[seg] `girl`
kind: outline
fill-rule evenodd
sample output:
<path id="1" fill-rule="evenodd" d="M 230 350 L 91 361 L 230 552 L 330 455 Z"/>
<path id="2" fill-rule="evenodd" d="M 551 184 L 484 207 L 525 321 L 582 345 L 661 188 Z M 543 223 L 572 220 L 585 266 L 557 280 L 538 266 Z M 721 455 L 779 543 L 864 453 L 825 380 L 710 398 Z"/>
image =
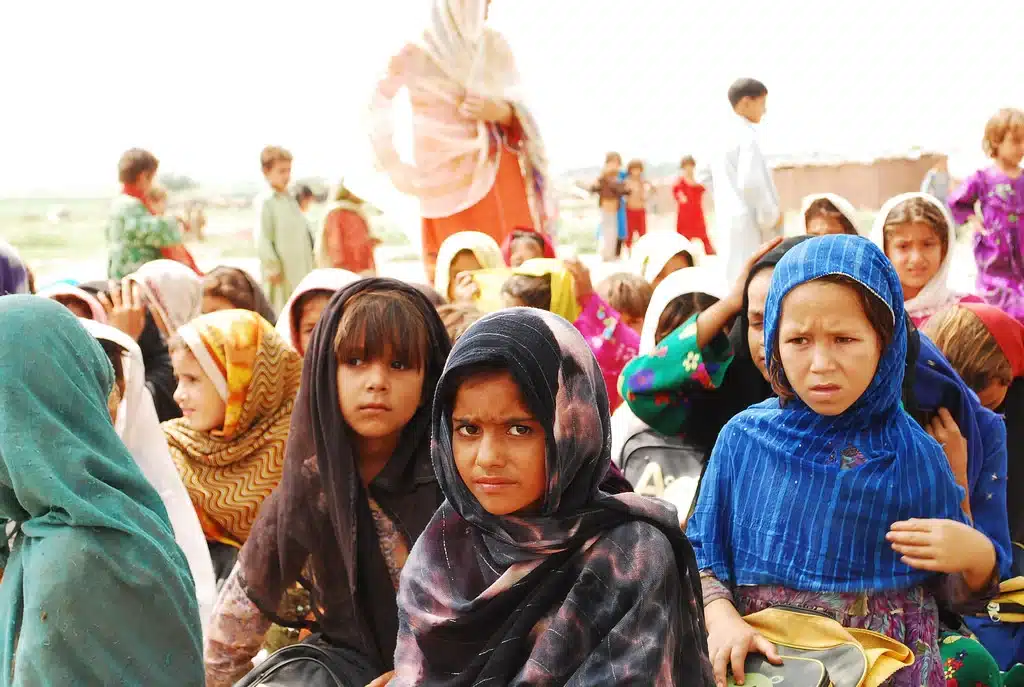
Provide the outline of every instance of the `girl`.
<path id="1" fill-rule="evenodd" d="M 295 349 L 300 356 L 304 355 L 314 329 L 320 318 L 323 311 L 335 292 L 360 279 L 358 275 L 344 270 L 328 268 L 321 268 L 313 271 L 301 281 L 286 303 L 278 319 L 276 328 L 279 335 Z"/>
<path id="2" fill-rule="evenodd" d="M 540 259 L 526 262 L 502 285 L 502 299 L 506 307 L 527 306 L 550 311 L 573 323 L 584 337 L 596 357 L 603 372 L 613 411 L 622 403 L 616 389 L 616 382 L 625 364 L 635 356 L 639 345 L 639 338 L 635 331 L 623 323 L 619 315 L 594 291 L 589 271 L 578 261 L 561 262 L 556 260 Z"/>
<path id="3" fill-rule="evenodd" d="M 978 269 L 977 287 L 985 301 L 1000 308 L 1019 320 L 1024 321 L 1024 265 L 1022 261 L 1020 232 L 1024 229 L 1024 177 L 1020 163 L 1024 155 L 1024 110 L 1002 109 L 986 123 L 983 145 L 984 153 L 993 160 L 993 167 L 975 172 L 948 200 L 956 221 L 963 223 L 974 217 L 976 202 L 981 204 L 981 216 L 975 220 L 974 253 Z"/>
<path id="4" fill-rule="evenodd" d="M 148 307 L 154 314 L 156 323 L 165 339 L 169 338 L 180 328 L 201 314 L 203 293 L 201 280 L 194 271 L 178 262 L 170 260 L 157 260 L 145 264 L 127 278 L 138 285 Z"/>
<path id="5" fill-rule="evenodd" d="M 106 310 L 101 302 L 94 294 L 76 286 L 66 283 L 57 283 L 40 291 L 38 295 L 55 301 L 64 306 L 79 318 L 93 320 L 105 324 L 107 320 Z"/>
<path id="6" fill-rule="evenodd" d="M 804 198 L 802 210 L 806 232 L 809 236 L 818 236 L 836 234 L 860 235 L 857 229 L 857 212 L 849 201 L 839 195 L 828 193 L 810 195 Z"/>
<path id="7" fill-rule="evenodd" d="M 311 340 L 288 446 L 284 479 L 265 506 L 218 603 L 206 646 L 207 687 L 231 686 L 247 671 L 272 620 L 321 633 L 316 641 L 346 655 L 373 675 L 338 675 L 344 685 L 363 685 L 392 667 L 397 630 L 396 585 L 409 551 L 441 501 L 429 456 L 430 402 L 450 348 L 444 329 L 432 305 L 414 288 L 390 279 L 367 279 L 352 284 L 334 296 Z M 312 595 L 311 613 L 280 617 L 282 595 L 297 582 Z"/>
<path id="8" fill-rule="evenodd" d="M 209 618 L 216 596 L 216 585 L 212 563 L 200 523 L 168 450 L 166 440 L 160 426 L 151 395 L 145 383 L 143 356 L 137 344 L 120 330 L 83 318 L 80 323 L 98 340 L 111 362 L 115 378 L 114 392 L 111 396 L 110 414 L 117 432 L 149 482 L 157 491 L 169 516 L 176 541 L 186 555 L 195 585 L 200 617 L 204 624 Z"/>
<path id="9" fill-rule="evenodd" d="M 899 276 L 906 301 L 904 307 L 917 327 L 922 327 L 932 315 L 958 302 L 981 302 L 977 296 L 954 293 L 948 286 L 949 273 L 952 267 L 955 244 L 955 225 L 947 207 L 929 195 L 921 193 L 908 193 L 894 197 L 885 203 L 876 217 L 871 238 L 889 257 Z"/>
<path id="10" fill-rule="evenodd" d="M 364 277 L 376 275 L 374 249 L 381 241 L 371 235 L 369 218 L 365 211 L 365 202 L 346 188 L 342 182 L 335 193 L 335 201 L 324 216 L 317 248 L 319 267 L 347 270 Z"/>
<path id="11" fill-rule="evenodd" d="M 960 493 L 941 447 L 921 430 L 900 406 L 908 333 L 898 276 L 881 251 L 864 240 L 847 236 L 827 236 L 802 244 L 784 257 L 774 271 L 765 312 L 765 346 L 769 378 L 780 397 L 753 407 L 733 418 L 722 431 L 704 477 L 698 502 L 688 530 L 702 573 L 711 655 L 718 683 L 724 685 L 729 663 L 738 683 L 744 680 L 744 660 L 749 651 L 763 652 L 772 663 L 782 664 L 773 646 L 748 626 L 741 615 L 779 604 L 826 612 L 844 625 L 883 632 L 914 650 L 915 663 L 894 675 L 893 685 L 941 684 L 944 680 L 938 646 L 938 609 L 930 585 L 941 572 L 945 596 L 955 602 L 993 591 L 997 556 L 989 539 L 964 523 Z M 807 493 L 833 494 L 835 498 L 806 500 Z"/>
<path id="12" fill-rule="evenodd" d="M 551 240 L 546 236 L 531 229 L 519 228 L 510 234 L 502 244 L 501 248 L 505 265 L 512 267 L 518 267 L 528 260 L 538 258 L 556 258 L 556 253 Z"/>
<path id="13" fill-rule="evenodd" d="M 711 673 L 704 647 L 704 627 L 692 552 L 670 507 L 633 495 L 607 496 L 597 488 L 609 469 L 608 404 L 600 369 L 582 337 L 566 321 L 536 310 L 518 309 L 495 313 L 474 325 L 453 349 L 434 400 L 432 453 L 445 500 L 409 556 L 399 591 L 399 631 L 393 685 L 480 685 L 598 684 L 711 685 Z"/>
<path id="14" fill-rule="evenodd" d="M 239 549 L 246 540 L 262 503 L 280 481 L 290 418 L 301 375 L 301 358 L 280 338 L 270 324 L 251 311 L 231 310 L 207 314 L 180 328 L 169 346 L 178 386 L 175 397 L 185 417 L 163 424 L 170 452 L 198 514 L 210 548 L 218 579 L 225 578 Z"/>
<path id="15" fill-rule="evenodd" d="M 66 309 L 43 298 L 11 295 L 0 299 L 0 396 L 5 400 L 0 406 L 0 523 L 7 533 L 0 544 L 4 568 L 0 591 L 4 640 L 0 648 L 0 685 L 121 685 L 165 687 L 202 684 L 201 626 L 187 561 L 176 544 L 163 503 L 117 435 L 107 412 L 115 375 L 101 347 Z"/>
<path id="16" fill-rule="evenodd" d="M 702 242 L 705 255 L 714 255 L 715 252 L 708 235 L 704 210 L 704 197 L 707 189 L 695 179 L 696 162 L 692 156 L 685 156 L 681 162 L 681 173 L 679 179 L 673 188 L 673 195 L 677 204 L 677 233 L 689 240 Z"/>
<path id="17" fill-rule="evenodd" d="M 31 292 L 30 285 L 29 271 L 16 250 L 9 244 L 0 239 L 0 296 L 14 294 L 26 294 Z"/>
<path id="18" fill-rule="evenodd" d="M 270 322 L 276 322 L 276 316 L 265 293 L 257 281 L 245 270 L 221 265 L 208 273 L 202 281 L 202 313 L 233 309 L 249 310 L 257 313 Z"/>
<path id="19" fill-rule="evenodd" d="M 463 288 L 472 285 L 467 282 L 468 276 L 460 279 L 458 275 L 478 270 L 498 268 L 504 263 L 500 246 L 489 235 L 474 231 L 463 231 L 448 237 L 441 245 L 437 255 L 434 288 L 450 302 L 472 298 L 472 292 L 461 293 Z M 457 288 L 460 292 L 457 297 Z"/>
<path id="20" fill-rule="evenodd" d="M 696 265 L 696 257 L 701 251 L 699 244 L 694 244 L 675 232 L 656 231 L 646 235 L 634 244 L 631 254 L 635 271 L 655 288 L 668 276 L 675 271 Z"/>

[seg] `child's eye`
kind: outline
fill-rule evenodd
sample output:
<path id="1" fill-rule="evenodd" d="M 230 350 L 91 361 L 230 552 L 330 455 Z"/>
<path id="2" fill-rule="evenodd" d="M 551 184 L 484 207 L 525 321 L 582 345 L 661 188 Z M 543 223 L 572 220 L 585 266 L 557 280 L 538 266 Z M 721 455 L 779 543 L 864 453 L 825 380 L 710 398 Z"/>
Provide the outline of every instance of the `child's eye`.
<path id="1" fill-rule="evenodd" d="M 853 337 L 843 336 L 839 336 L 841 337 L 836 337 L 836 342 L 842 344 L 847 344 L 855 342 L 859 340 Z"/>
<path id="2" fill-rule="evenodd" d="M 391 366 L 393 370 L 401 371 L 409 369 L 407 365 L 400 361 L 392 361 Z"/>
<path id="3" fill-rule="evenodd" d="M 456 432 L 462 436 L 467 437 L 473 437 L 477 435 L 480 431 L 478 427 L 473 425 L 463 424 L 456 427 Z"/>
<path id="4" fill-rule="evenodd" d="M 509 433 L 513 436 L 520 437 L 529 435 L 533 431 L 530 427 L 523 425 L 512 425 L 509 429 Z"/>
<path id="5" fill-rule="evenodd" d="M 346 365 L 351 366 L 359 366 L 363 363 L 363 359 L 355 357 L 351 357 L 346 360 Z"/>
<path id="6" fill-rule="evenodd" d="M 786 344 L 798 345 L 802 345 L 808 342 L 806 337 L 793 337 L 786 340 Z"/>

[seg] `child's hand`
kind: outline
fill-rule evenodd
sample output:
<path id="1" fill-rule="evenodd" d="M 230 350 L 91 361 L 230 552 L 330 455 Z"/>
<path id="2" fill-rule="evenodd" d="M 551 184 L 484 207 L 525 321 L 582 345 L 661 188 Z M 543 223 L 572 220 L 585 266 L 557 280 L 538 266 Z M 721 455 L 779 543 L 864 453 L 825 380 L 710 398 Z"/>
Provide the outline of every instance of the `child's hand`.
<path id="1" fill-rule="evenodd" d="M 461 272 L 456 275 L 453 290 L 453 303 L 472 303 L 479 295 L 479 288 L 472 276 L 472 272 Z"/>
<path id="2" fill-rule="evenodd" d="M 591 276 L 587 267 L 577 258 L 572 258 L 563 261 L 564 266 L 574 279 L 577 301 L 582 305 L 587 303 L 592 296 L 594 292 Z"/>
<path id="3" fill-rule="evenodd" d="M 902 556 L 901 561 L 912 568 L 933 572 L 950 574 L 963 573 L 970 587 L 976 589 L 982 588 L 991 575 L 996 563 L 994 546 L 988 537 L 969 525 L 951 520 L 935 519 L 912 519 L 894 523 L 885 537 L 893 549 Z"/>
<path id="4" fill-rule="evenodd" d="M 941 408 L 926 428 L 927 433 L 934 438 L 944 450 L 958 484 L 966 487 L 967 479 L 968 443 L 948 409 Z"/>
<path id="5" fill-rule="evenodd" d="M 469 119 L 477 120 L 485 122 L 507 122 L 512 116 L 512 108 L 507 102 L 469 94 L 463 101 L 459 109 L 460 114 Z"/>
<path id="6" fill-rule="evenodd" d="M 725 687 L 730 666 L 737 685 L 743 685 L 745 680 L 744 664 L 748 654 L 752 652 L 763 654 L 772 665 L 782 665 L 782 660 L 778 654 L 774 644 L 752 628 L 737 612 L 733 610 L 729 615 L 722 614 L 713 625 L 709 627 L 708 640 L 709 657 L 712 663 L 716 685 L 720 687 Z M 723 599 L 714 603 L 730 603 Z"/>
<path id="7" fill-rule="evenodd" d="M 391 671 L 386 673 L 375 679 L 365 687 L 385 687 L 395 676 L 395 671 Z"/>
<path id="8" fill-rule="evenodd" d="M 120 284 L 111 281 L 109 285 L 109 293 L 99 293 L 98 298 L 106 312 L 109 325 L 121 331 L 137 342 L 145 327 L 147 310 L 137 285 L 124 278 Z"/>
<path id="9" fill-rule="evenodd" d="M 725 299 L 729 304 L 734 315 L 741 312 L 744 300 L 746 284 L 750 273 L 756 263 L 768 253 L 782 243 L 783 239 L 781 237 L 777 237 L 761 245 L 758 249 L 745 263 L 730 293 Z"/>

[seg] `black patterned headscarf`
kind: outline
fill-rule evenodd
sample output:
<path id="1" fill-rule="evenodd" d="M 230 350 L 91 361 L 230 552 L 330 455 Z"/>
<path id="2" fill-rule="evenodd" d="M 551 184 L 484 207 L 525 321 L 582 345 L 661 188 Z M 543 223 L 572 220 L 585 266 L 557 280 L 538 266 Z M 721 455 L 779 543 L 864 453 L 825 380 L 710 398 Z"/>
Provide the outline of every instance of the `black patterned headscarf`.
<path id="1" fill-rule="evenodd" d="M 404 568 L 399 596 L 399 632 L 394 685 L 623 684 L 623 680 L 646 684 L 711 685 L 699 578 L 692 549 L 679 528 L 677 515 L 668 504 L 629 493 L 611 496 L 598 489 L 610 465 L 610 425 L 607 394 L 600 369 L 585 340 L 568 321 L 545 311 L 518 307 L 496 313 L 476 322 L 453 349 L 435 395 L 431 449 L 435 472 L 446 499 L 415 546 Z M 508 370 L 546 435 L 547 487 L 538 515 L 497 517 L 486 512 L 459 477 L 452 450 L 451 408 L 460 382 L 477 370 Z"/>

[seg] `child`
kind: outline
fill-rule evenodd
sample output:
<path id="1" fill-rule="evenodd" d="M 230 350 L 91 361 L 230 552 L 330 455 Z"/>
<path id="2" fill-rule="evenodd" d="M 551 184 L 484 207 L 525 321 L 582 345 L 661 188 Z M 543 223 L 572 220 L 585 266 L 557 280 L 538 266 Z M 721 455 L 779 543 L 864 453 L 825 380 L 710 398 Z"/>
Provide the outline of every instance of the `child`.
<path id="1" fill-rule="evenodd" d="M 908 193 L 894 197 L 885 203 L 876 217 L 872 231 L 872 241 L 885 251 L 900 278 L 905 300 L 904 308 L 918 328 L 922 327 L 932 315 L 958 302 L 981 302 L 977 296 L 958 294 L 949 288 L 948 283 L 955 245 L 955 226 L 948 209 L 928 194 Z"/>
<path id="2" fill-rule="evenodd" d="M 651 185 L 644 177 L 644 163 L 639 160 L 632 160 L 627 167 L 627 176 L 624 182 L 626 193 L 627 236 L 626 241 L 627 247 L 646 234 L 647 225 L 646 221 L 648 197 Z"/>
<path id="3" fill-rule="evenodd" d="M 147 151 L 133 148 L 124 153 L 119 162 L 119 179 L 122 185 L 122 192 L 113 202 L 105 232 L 109 251 L 108 262 L 108 275 L 110 279 L 119 280 L 135 271 L 146 263 L 164 257 L 180 261 L 194 271 L 199 272 L 184 245 L 177 218 L 156 216 L 149 204 L 147 195 L 153 185 L 159 164 L 157 158 Z"/>
<path id="4" fill-rule="evenodd" d="M 728 99 L 736 115 L 723 146 L 710 161 L 710 169 L 718 240 L 727 244 L 725 276 L 730 283 L 736 280 L 745 262 L 763 242 L 782 234 L 784 218 L 770 170 L 759 146 L 754 125 L 759 124 L 765 113 L 768 91 L 764 84 L 754 79 L 744 78 L 733 83 L 728 92 Z"/>
<path id="5" fill-rule="evenodd" d="M 465 334 L 472 325 L 484 316 L 483 312 L 471 305 L 465 304 L 446 304 L 437 308 L 438 313 L 453 345 Z"/>
<path id="6" fill-rule="evenodd" d="M 162 187 L 155 184 L 150 187 L 147 193 L 147 197 L 148 205 L 153 215 L 159 217 L 166 215 L 168 202 L 168 195 L 166 190 Z"/>
<path id="7" fill-rule="evenodd" d="M 178 383 L 175 398 L 184 416 L 162 425 L 173 460 L 195 506 L 209 544 L 218 580 L 223 580 L 232 567 L 238 549 L 245 543 L 262 503 L 280 481 L 292 409 L 301 376 L 301 360 L 260 316 L 248 311 L 234 310 L 206 314 L 180 328 L 168 345 Z"/>
<path id="8" fill-rule="evenodd" d="M 941 446 L 922 431 L 900 405 L 906 359 L 907 329 L 898 277 L 880 249 L 857 237 L 830 236 L 809 240 L 789 252 L 774 270 L 765 313 L 765 345 L 769 378 L 780 397 L 752 407 L 730 420 L 721 433 L 702 481 L 698 503 L 687 530 L 702 571 L 709 649 L 717 681 L 724 685 L 729 664 L 737 682 L 743 682 L 747 652 L 764 653 L 772 664 L 781 664 L 775 646 L 754 631 L 741 616 L 772 606 L 787 605 L 825 613 L 844 625 L 883 633 L 912 649 L 916 660 L 891 678 L 896 687 L 943 684 L 935 591 L 955 605 L 993 593 L 997 554 L 989 538 L 969 526 L 960 507 L 961 495 Z M 828 499 L 806 499 L 811 492 L 835 495 Z M 936 572 L 947 575 L 935 585 Z"/>
<path id="9" fill-rule="evenodd" d="M 596 291 L 600 297 L 619 313 L 621 322 L 632 329 L 638 334 L 642 331 L 644 320 L 653 292 L 652 286 L 640 276 L 629 273 L 622 272 L 609 275 L 597 285 Z"/>
<path id="10" fill-rule="evenodd" d="M 598 195 L 601 218 L 599 226 L 599 254 L 605 262 L 614 260 L 619 256 L 620 242 L 624 236 L 620 237 L 619 216 L 623 198 L 627 193 L 621 174 L 622 158 L 616 153 L 608 153 L 600 178 L 586 189 Z"/>
<path id="11" fill-rule="evenodd" d="M 202 314 L 222 310 L 241 309 L 256 312 L 272 324 L 277 318 L 265 294 L 259 284 L 247 271 L 235 267 L 219 266 L 205 276 L 202 283 L 203 293 Z"/>
<path id="12" fill-rule="evenodd" d="M 323 219 L 318 245 L 318 267 L 344 269 L 364 277 L 376 275 L 376 268 L 374 250 L 382 241 L 372 236 L 369 219 L 365 210 L 365 202 L 347 189 L 342 182 L 335 191 L 335 202 L 327 211 Z"/>
<path id="13" fill-rule="evenodd" d="M 7 531 L 2 544 L 3 579 L 0 590 L 5 636 L 0 665 L 5 685 L 143 685 L 158 687 L 202 684 L 202 632 L 193 580 L 160 498 L 118 436 L 107 412 L 115 374 L 102 348 L 65 307 L 35 296 L 11 295 L 0 298 L 0 350 L 4 351 L 0 381 L 0 472 L 0 517 Z"/>
<path id="14" fill-rule="evenodd" d="M 937 156 L 935 165 L 930 168 L 922 182 L 920 190 L 923 193 L 927 193 L 942 203 L 946 203 L 951 191 L 951 180 L 948 168 L 948 157 L 944 155 Z"/>
<path id="15" fill-rule="evenodd" d="M 670 507 L 632 495 L 609 496 L 598 489 L 608 470 L 608 401 L 597 363 L 583 338 L 568 322 L 537 310 L 518 309 L 492 314 L 472 327 L 451 352 L 434 404 L 432 455 L 445 501 L 413 549 L 403 571 L 399 593 L 399 628 L 393 685 L 597 685 L 626 684 L 711 686 L 711 671 L 705 651 L 704 628 L 692 552 Z"/>
<path id="16" fill-rule="evenodd" d="M 269 188 L 255 200 L 257 226 L 254 234 L 264 288 L 274 308 L 279 311 L 297 284 L 314 268 L 314 244 L 308 222 L 293 195 L 288 192 L 288 185 L 291 177 L 292 155 L 285 149 L 270 145 L 261 152 L 261 163 L 264 176 Z"/>
<path id="17" fill-rule="evenodd" d="M 645 236 L 634 245 L 631 256 L 634 268 L 638 274 L 650 283 L 655 290 L 664 279 L 677 270 L 695 266 L 702 247 L 674 232 L 666 231 L 656 231 Z"/>
<path id="18" fill-rule="evenodd" d="M 552 259 L 556 257 L 554 246 L 548 237 L 531 229 L 518 228 L 506 238 L 501 248 L 505 264 L 511 267 L 518 267 L 528 260 L 539 258 L 547 258 Z"/>
<path id="19" fill-rule="evenodd" d="M 977 288 L 984 301 L 1003 310 L 1020 321 L 1024 321 L 1024 264 L 1020 234 L 1024 229 L 1024 176 L 1020 163 L 1024 155 L 1024 111 L 1005 108 L 992 117 L 986 125 L 983 145 L 984 153 L 993 160 L 993 166 L 973 173 L 948 200 L 956 221 L 963 223 L 974 216 L 976 202 L 981 204 L 981 213 L 973 239 L 975 259 L 978 267 Z"/>
<path id="20" fill-rule="evenodd" d="M 302 280 L 293 292 L 278 318 L 276 328 L 278 333 L 299 355 L 304 357 L 313 332 L 328 303 L 336 292 L 359 280 L 359 276 L 345 270 L 322 268 L 313 271 Z"/>
<path id="21" fill-rule="evenodd" d="M 295 197 L 296 201 L 299 206 L 302 213 L 306 215 L 316 198 L 312 189 L 307 185 L 303 184 L 298 187 L 295 193 Z"/>
<path id="22" fill-rule="evenodd" d="M 448 302 L 465 302 L 473 299 L 472 281 L 467 281 L 469 275 L 459 280 L 459 275 L 483 269 L 499 268 L 504 263 L 501 248 L 492 237 L 481 232 L 473 232 L 459 232 L 448 237 L 441 245 L 436 258 L 434 287 L 441 294 L 447 297 Z"/>
<path id="23" fill-rule="evenodd" d="M 829 193 L 810 195 L 804 198 L 802 205 L 802 211 L 806 233 L 811 236 L 819 236 L 837 234 L 859 235 L 857 228 L 857 214 L 851 203 L 841 196 Z"/>
<path id="24" fill-rule="evenodd" d="M 449 352 L 448 337 L 432 305 L 414 288 L 390 279 L 366 279 L 350 285 L 334 297 L 310 343 L 281 485 L 266 503 L 217 604 L 206 645 L 207 687 L 231 687 L 249 670 L 273 618 L 318 635 L 308 641 L 345 660 L 352 673 L 335 675 L 337 685 L 365 685 L 392 667 L 397 631 L 396 588 L 411 548 L 443 500 L 430 461 L 430 412 L 436 384 Z M 312 598 L 311 608 L 282 613 L 280 606 L 286 591 L 298 582 Z"/>
<path id="25" fill-rule="evenodd" d="M 673 189 L 673 195 L 677 203 L 677 232 L 688 240 L 701 241 L 704 247 L 705 255 L 714 255 L 715 251 L 708 236 L 703 204 L 706 188 L 696 180 L 695 170 L 697 165 L 693 156 L 685 156 L 681 162 L 681 172 L 680 177 Z"/>
<path id="26" fill-rule="evenodd" d="M 137 285 L 161 332 L 165 339 L 169 339 L 178 329 L 200 315 L 202 310 L 202 281 L 195 273 L 176 262 L 168 260 L 158 260 L 146 264 L 128 277 L 129 281 Z"/>

